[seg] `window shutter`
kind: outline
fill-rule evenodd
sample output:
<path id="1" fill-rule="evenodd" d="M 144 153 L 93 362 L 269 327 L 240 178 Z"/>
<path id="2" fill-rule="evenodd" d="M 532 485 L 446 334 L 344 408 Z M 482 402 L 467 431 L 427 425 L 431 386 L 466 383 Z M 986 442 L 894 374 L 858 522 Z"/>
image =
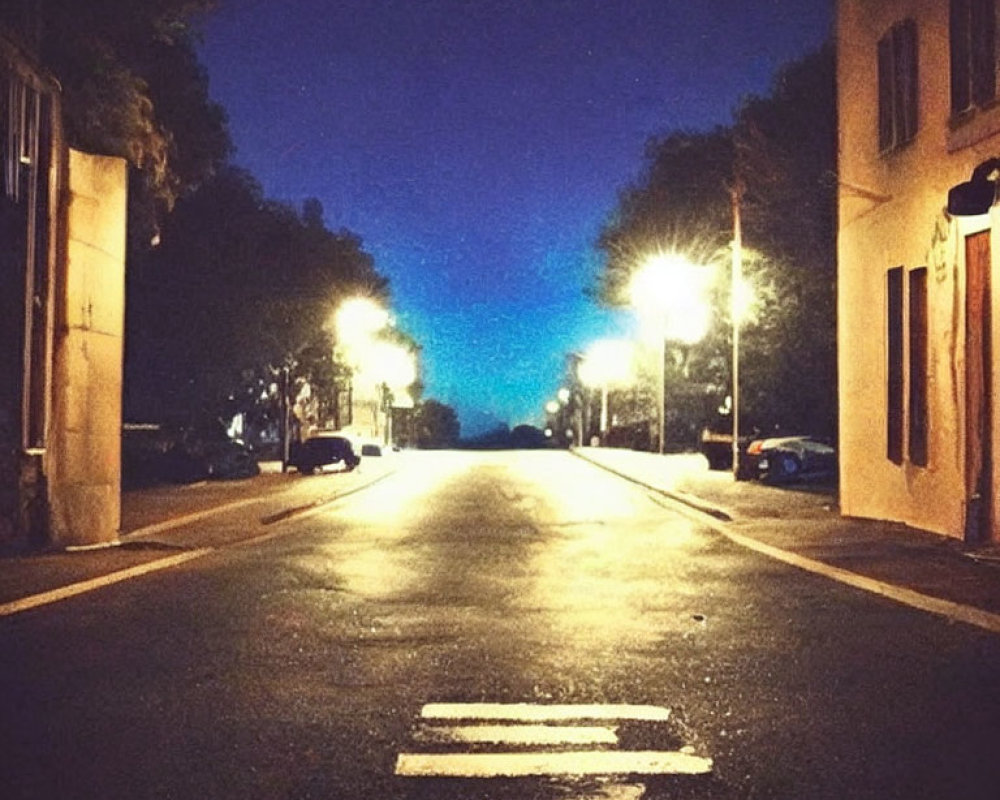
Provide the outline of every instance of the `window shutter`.
<path id="1" fill-rule="evenodd" d="M 970 44 L 970 0 L 951 0 L 950 11 L 950 26 L 949 30 L 950 44 L 951 88 L 951 111 L 956 115 L 966 111 L 971 107 Z"/>
<path id="2" fill-rule="evenodd" d="M 909 459 L 915 465 L 924 466 L 928 464 L 929 385 L 928 334 L 928 293 L 927 269 L 923 267 L 912 271 L 909 276 L 909 433 L 908 437 Z"/>
<path id="3" fill-rule="evenodd" d="M 887 35 L 878 42 L 878 82 L 879 96 L 878 119 L 878 133 L 879 149 L 884 151 L 893 147 L 894 143 L 893 116 L 893 101 L 894 97 L 893 84 L 893 65 L 891 36 Z"/>
<path id="4" fill-rule="evenodd" d="M 970 19 L 971 67 L 972 75 L 972 102 L 980 107 L 990 102 L 996 97 L 996 77 L 995 38 L 996 26 L 994 0 L 972 0 Z"/>
<path id="5" fill-rule="evenodd" d="M 887 458 L 897 464 L 902 463 L 903 457 L 904 382 L 903 317 L 903 267 L 889 269 L 887 277 L 887 406 L 886 410 Z"/>
<path id="6" fill-rule="evenodd" d="M 916 24 L 913 19 L 909 19 L 894 28 L 893 33 L 895 55 L 896 85 L 897 98 L 896 113 L 897 143 L 909 141 L 916 135 L 918 123 L 918 61 Z"/>

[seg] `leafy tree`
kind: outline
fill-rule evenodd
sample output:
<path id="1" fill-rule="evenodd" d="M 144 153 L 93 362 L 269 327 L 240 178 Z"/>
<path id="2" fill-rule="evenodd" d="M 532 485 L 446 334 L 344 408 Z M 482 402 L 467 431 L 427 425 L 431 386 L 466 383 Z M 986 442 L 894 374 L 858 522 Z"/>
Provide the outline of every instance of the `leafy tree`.
<path id="1" fill-rule="evenodd" d="M 704 133 L 674 132 L 648 144 L 641 180 L 626 189 L 597 241 L 605 264 L 590 292 L 603 304 L 620 305 L 627 303 L 626 287 L 645 256 L 658 251 L 676 251 L 713 269 L 717 277 L 712 293 L 714 323 L 703 341 L 688 348 L 669 348 L 665 366 L 667 433 L 669 440 L 688 442 L 700 426 L 712 421 L 730 389 L 731 329 L 729 314 L 729 268 L 733 230 L 732 192 L 741 188 L 745 275 L 754 286 L 757 300 L 753 317 L 743 322 L 741 344 L 741 425 L 832 432 L 836 416 L 835 331 L 835 195 L 830 177 L 836 170 L 836 127 L 833 50 L 828 47 L 780 70 L 769 96 L 747 98 L 738 110 L 734 124 Z M 658 370 L 654 362 L 647 374 L 654 383 L 644 391 L 655 392 Z"/>
<path id="2" fill-rule="evenodd" d="M 82 149 L 125 157 L 143 176 L 148 194 L 168 210 L 180 195 L 199 183 L 226 159 L 231 149 L 222 108 L 209 99 L 207 78 L 194 50 L 194 21 L 214 4 L 209 0 L 89 0 L 84 11 L 77 0 L 48 0 L 40 5 L 39 45 L 42 62 L 61 80 L 66 133 L 70 144 Z"/>
<path id="3" fill-rule="evenodd" d="M 773 296 L 772 310 L 765 319 L 760 316 L 743 340 L 747 355 L 747 385 L 760 398 L 765 398 L 771 420 L 805 430 L 833 434 L 837 412 L 836 377 L 836 122 L 835 63 L 833 46 L 828 46 L 780 70 L 768 98 L 749 98 L 740 110 L 736 135 L 741 169 L 747 177 L 747 193 L 744 211 L 746 236 L 760 254 L 766 254 L 766 284 Z"/>
<path id="4" fill-rule="evenodd" d="M 417 445 L 422 449 L 431 449 L 452 448 L 458 445 L 460 434 L 460 424 L 454 409 L 434 399 L 427 399 L 419 404 L 416 423 L 417 431 Z"/>
<path id="5" fill-rule="evenodd" d="M 708 262 L 732 237 L 728 186 L 732 183 L 733 145 L 730 129 L 718 127 L 706 133 L 678 131 L 647 143 L 644 158 L 645 164 L 639 179 L 620 194 L 618 206 L 602 229 L 597 244 L 604 257 L 604 267 L 591 291 L 599 302 L 614 306 L 628 303 L 628 286 L 632 276 L 649 256 L 658 252 L 682 252 L 695 262 Z"/>
<path id="6" fill-rule="evenodd" d="M 266 199 L 258 183 L 247 172 L 229 166 L 189 197 L 181 199 L 164 225 L 162 244 L 138 265 L 130 280 L 126 375 L 126 406 L 131 415 L 156 416 L 172 412 L 217 414 L 256 410 L 275 416 L 286 366 L 294 389 L 308 384 L 323 397 L 333 397 L 332 386 L 343 377 L 344 366 L 334 360 L 331 314 L 342 298 L 359 293 L 385 298 L 389 286 L 354 233 L 327 231 L 313 202 L 311 216 Z"/>
<path id="7" fill-rule="evenodd" d="M 544 431 L 534 426 L 523 424 L 514 427 L 510 432 L 508 440 L 508 447 L 515 449 L 538 449 L 546 447 L 548 443 Z"/>

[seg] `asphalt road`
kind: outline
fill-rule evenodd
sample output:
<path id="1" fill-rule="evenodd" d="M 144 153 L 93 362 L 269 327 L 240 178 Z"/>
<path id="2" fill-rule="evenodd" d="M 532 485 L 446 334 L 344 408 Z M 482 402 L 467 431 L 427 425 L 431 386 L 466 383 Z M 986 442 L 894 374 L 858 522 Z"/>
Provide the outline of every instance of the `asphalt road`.
<path id="1" fill-rule="evenodd" d="M 326 507 L 276 524 L 269 538 L 219 549 L 182 565 L 0 620 L 0 796 L 4 798 L 464 798 L 886 798 L 996 799 L 1000 794 L 1000 637 L 895 604 L 746 551 L 642 490 L 562 452 L 516 454 L 416 453 L 399 473 Z M 244 524 L 236 513 L 204 523 L 207 527 Z"/>

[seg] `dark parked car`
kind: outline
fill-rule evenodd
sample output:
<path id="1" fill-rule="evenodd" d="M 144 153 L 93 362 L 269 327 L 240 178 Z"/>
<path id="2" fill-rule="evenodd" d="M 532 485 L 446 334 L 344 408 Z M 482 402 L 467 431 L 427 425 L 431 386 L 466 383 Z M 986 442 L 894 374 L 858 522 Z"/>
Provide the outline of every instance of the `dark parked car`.
<path id="1" fill-rule="evenodd" d="M 820 438 L 809 436 L 785 436 L 752 441 L 747 449 L 747 456 L 755 465 L 757 477 L 765 481 L 774 483 L 787 482 L 809 478 L 832 477 L 837 474 L 837 458 L 835 449 L 830 443 Z"/>
<path id="2" fill-rule="evenodd" d="M 289 464 L 304 474 L 311 474 L 318 469 L 331 466 L 341 466 L 348 471 L 353 470 L 360 462 L 360 456 L 356 454 L 352 442 L 345 436 L 318 434 L 294 446 L 290 455 Z"/>
<path id="3" fill-rule="evenodd" d="M 203 450 L 203 459 L 208 477 L 217 480 L 239 479 L 253 477 L 260 474 L 260 468 L 254 453 L 244 442 L 237 440 L 227 440 L 205 444 Z"/>

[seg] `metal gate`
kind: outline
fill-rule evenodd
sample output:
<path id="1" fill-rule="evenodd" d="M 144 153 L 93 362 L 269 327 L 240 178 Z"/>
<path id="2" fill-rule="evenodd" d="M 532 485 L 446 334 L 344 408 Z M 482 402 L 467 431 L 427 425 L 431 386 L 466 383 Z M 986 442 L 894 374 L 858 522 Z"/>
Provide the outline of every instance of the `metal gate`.
<path id="1" fill-rule="evenodd" d="M 0 38 L 0 246 L 0 548 L 26 538 L 43 537 L 44 503 L 40 461 L 45 445 L 50 316 L 49 287 L 51 213 L 50 186 L 58 101 L 54 84 L 35 71 L 13 46 Z"/>

